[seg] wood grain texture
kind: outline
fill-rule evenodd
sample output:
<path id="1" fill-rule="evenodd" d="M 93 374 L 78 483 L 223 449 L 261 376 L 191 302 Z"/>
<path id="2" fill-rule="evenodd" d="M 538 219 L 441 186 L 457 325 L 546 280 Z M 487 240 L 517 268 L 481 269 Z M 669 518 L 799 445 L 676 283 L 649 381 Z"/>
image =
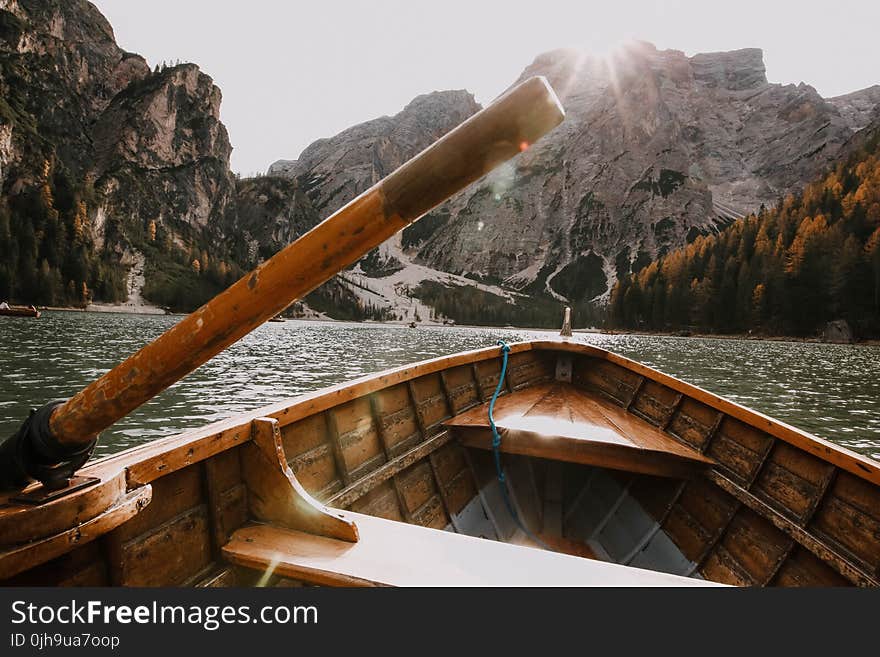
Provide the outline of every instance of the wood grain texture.
<path id="1" fill-rule="evenodd" d="M 149 504 L 152 498 L 152 488 L 148 484 L 127 494 L 111 508 L 65 531 L 40 540 L 0 552 L 0 582 L 23 571 L 37 566 L 69 552 L 76 547 L 91 542 L 128 521 Z"/>
<path id="2" fill-rule="evenodd" d="M 670 437 L 648 423 L 633 416 L 621 408 L 568 384 L 547 382 L 501 397 L 496 404 L 494 416 L 502 438 L 501 448 L 504 452 L 643 473 L 680 477 L 688 475 L 711 464 L 710 459 Z M 488 421 L 487 406 L 483 405 L 459 415 L 445 423 L 467 446 L 491 449 L 492 436 Z"/>
<path id="3" fill-rule="evenodd" d="M 225 558 L 235 564 L 262 571 L 275 564 L 273 573 L 311 583 L 333 586 L 702 586 L 715 584 L 707 582 L 470 537 L 344 511 L 344 517 L 357 524 L 361 533 L 361 540 L 354 544 L 265 525 L 257 525 L 239 529 L 223 550 Z"/>
<path id="4" fill-rule="evenodd" d="M 358 532 L 353 523 L 342 518 L 339 514 L 316 501 L 302 486 L 293 474 L 286 462 L 277 421 L 269 417 L 253 421 L 253 440 L 242 448 L 242 476 L 247 489 L 248 505 L 252 516 L 260 520 L 274 522 L 281 526 L 299 529 L 317 534 L 354 542 L 358 540 Z"/>

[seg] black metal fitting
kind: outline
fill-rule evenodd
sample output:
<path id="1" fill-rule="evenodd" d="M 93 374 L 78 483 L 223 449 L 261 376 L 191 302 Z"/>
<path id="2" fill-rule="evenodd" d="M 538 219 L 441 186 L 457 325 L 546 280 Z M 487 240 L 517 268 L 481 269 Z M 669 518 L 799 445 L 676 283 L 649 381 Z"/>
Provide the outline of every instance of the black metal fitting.
<path id="1" fill-rule="evenodd" d="M 67 400 L 55 400 L 32 412 L 18 431 L 0 446 L 0 490 L 10 490 L 19 489 L 34 480 L 40 481 L 48 489 L 57 489 L 65 486 L 73 475 L 90 457 L 98 441 L 98 436 L 84 446 L 68 446 L 60 443 L 52 433 L 49 424 L 49 420 L 54 409 Z"/>

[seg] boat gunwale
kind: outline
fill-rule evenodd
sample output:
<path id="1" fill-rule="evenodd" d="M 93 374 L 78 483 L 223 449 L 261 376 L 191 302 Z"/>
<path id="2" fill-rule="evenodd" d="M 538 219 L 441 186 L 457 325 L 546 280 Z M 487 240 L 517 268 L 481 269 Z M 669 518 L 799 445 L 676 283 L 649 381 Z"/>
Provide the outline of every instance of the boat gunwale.
<path id="1" fill-rule="evenodd" d="M 281 427 L 367 395 L 422 376 L 499 357 L 498 346 L 493 346 L 433 358 L 384 370 L 278 402 L 125 450 L 94 461 L 81 470 L 83 474 L 94 474 L 93 470 L 113 469 L 117 466 L 129 469 L 129 481 L 134 485 L 147 483 L 176 470 L 201 461 L 250 440 L 250 424 L 256 418 L 269 417 L 277 419 Z M 597 346 L 563 340 L 535 340 L 509 344 L 511 354 L 533 351 L 558 351 L 603 359 L 670 388 L 773 437 L 800 448 L 873 484 L 880 485 L 880 463 L 872 459 L 641 363 Z M 180 462 L 176 467 L 167 467 L 170 461 Z"/>

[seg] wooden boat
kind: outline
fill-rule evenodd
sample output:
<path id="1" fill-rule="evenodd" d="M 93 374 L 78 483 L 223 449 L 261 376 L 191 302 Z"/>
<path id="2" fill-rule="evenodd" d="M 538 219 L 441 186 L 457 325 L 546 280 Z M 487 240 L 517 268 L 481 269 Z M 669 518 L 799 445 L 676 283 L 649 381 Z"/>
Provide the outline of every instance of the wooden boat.
<path id="1" fill-rule="evenodd" d="M 16 306 L 11 306 L 7 308 L 0 308 L 0 316 L 21 317 L 29 317 L 38 318 L 41 316 L 41 312 L 34 307 Z"/>
<path id="2" fill-rule="evenodd" d="M 568 340 L 524 342 L 505 348 L 492 347 L 397 368 L 123 452 L 84 466 L 100 432 L 465 186 L 523 149 L 562 120 L 562 110 L 545 81 L 533 78 L 516 87 L 72 398 L 40 407 L 0 449 L 0 584 L 12 585 L 210 586 L 258 585 L 747 585 L 876 586 L 880 577 L 880 464 L 620 356 Z"/>
<path id="3" fill-rule="evenodd" d="M 587 345 L 550 341 L 514 344 L 496 410 L 510 499 L 533 538 L 523 532 L 505 508 L 492 460 L 487 404 L 503 367 L 499 347 L 448 356 L 376 374 L 99 460 L 78 473 L 99 483 L 36 508 L 8 503 L 0 511 L 0 574 L 5 585 L 247 585 L 256 583 L 346 585 L 675 585 L 714 582 L 738 585 L 877 586 L 880 556 L 880 464 L 620 356 Z"/>

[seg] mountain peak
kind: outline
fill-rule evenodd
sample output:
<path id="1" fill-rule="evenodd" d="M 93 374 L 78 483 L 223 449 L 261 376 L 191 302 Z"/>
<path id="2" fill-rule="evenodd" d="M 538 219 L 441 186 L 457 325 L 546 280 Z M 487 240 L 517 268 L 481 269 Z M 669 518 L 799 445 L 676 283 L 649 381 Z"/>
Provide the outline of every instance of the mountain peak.
<path id="1" fill-rule="evenodd" d="M 768 84 L 762 49 L 758 48 L 747 48 L 733 51 L 696 54 L 689 60 L 696 80 L 705 86 L 722 88 L 733 91 L 740 91 L 762 86 Z"/>

